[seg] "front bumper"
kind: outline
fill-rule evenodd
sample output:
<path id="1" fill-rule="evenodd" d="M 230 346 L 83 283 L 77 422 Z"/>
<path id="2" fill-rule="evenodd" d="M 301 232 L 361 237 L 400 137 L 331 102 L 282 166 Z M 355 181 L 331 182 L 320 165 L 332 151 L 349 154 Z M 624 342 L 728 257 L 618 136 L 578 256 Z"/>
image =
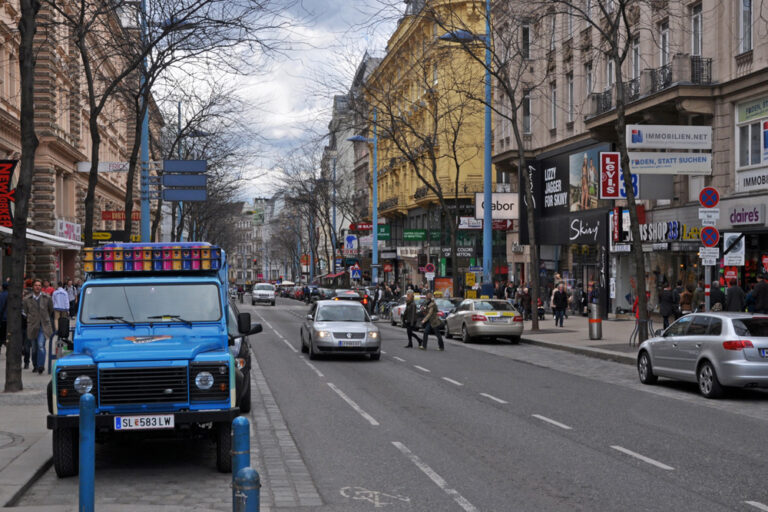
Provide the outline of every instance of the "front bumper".
<path id="1" fill-rule="evenodd" d="M 252 298 L 252 302 L 260 302 L 271 303 L 275 301 L 275 297 L 261 296 L 253 296 Z"/>
<path id="2" fill-rule="evenodd" d="M 360 346 L 341 346 L 338 342 L 328 341 L 316 341 L 315 346 L 319 353 L 362 354 L 380 353 L 381 341 L 376 341 L 366 341 L 360 344 Z"/>
<path id="3" fill-rule="evenodd" d="M 159 412 L 145 413 L 147 412 L 122 413 L 118 416 L 125 416 L 149 414 L 173 414 L 175 425 L 186 424 L 194 424 L 215 422 L 230 422 L 240 415 L 240 410 L 237 406 L 229 409 L 197 411 Z M 79 427 L 79 415 L 69 415 L 65 416 L 48 414 L 47 419 L 47 429 L 72 428 Z M 95 424 L 97 428 L 112 428 L 114 424 L 115 414 L 96 414 L 95 419 Z"/>

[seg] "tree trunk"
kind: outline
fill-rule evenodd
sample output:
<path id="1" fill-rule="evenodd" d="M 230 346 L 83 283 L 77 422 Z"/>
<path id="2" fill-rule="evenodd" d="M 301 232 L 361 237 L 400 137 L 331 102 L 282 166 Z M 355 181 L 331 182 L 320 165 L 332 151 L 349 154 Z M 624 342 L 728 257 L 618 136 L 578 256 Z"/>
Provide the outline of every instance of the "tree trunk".
<path id="1" fill-rule="evenodd" d="M 145 114 L 147 102 L 145 97 L 141 103 L 137 97 L 134 102 L 136 114 L 134 136 L 134 140 L 129 157 L 129 167 L 126 182 L 126 190 L 124 204 L 125 219 L 123 240 L 127 242 L 131 242 L 132 226 L 132 214 L 134 201 L 133 196 L 135 176 L 139 163 L 139 153 L 141 145 L 142 120 Z"/>
<path id="2" fill-rule="evenodd" d="M 526 162 L 522 148 L 523 146 L 519 145 L 519 155 L 518 165 L 525 177 L 524 183 L 526 203 L 528 205 L 527 220 L 529 253 L 530 257 L 529 261 L 528 270 L 531 286 L 530 286 L 532 322 L 531 327 L 531 331 L 538 331 L 539 329 L 537 309 L 539 296 L 539 247 L 537 241 L 535 223 L 535 208 L 533 198 L 533 169 L 529 168 Z M 518 140 L 518 144 L 522 144 L 522 140 Z"/>
<path id="3" fill-rule="evenodd" d="M 35 153 L 39 143 L 35 130 L 34 85 L 35 77 L 35 64 L 34 39 L 37 25 L 36 17 L 40 8 L 39 0 L 20 0 L 21 16 L 18 27 L 21 38 L 19 49 L 20 83 L 21 95 L 21 119 L 20 123 L 22 150 L 18 182 L 14 193 L 15 207 L 11 262 L 11 279 L 7 306 L 8 338 L 6 358 L 6 377 L 4 391 L 14 392 L 23 390 L 21 368 L 21 357 L 23 339 L 21 306 L 26 250 L 26 231 L 32 180 L 35 166 Z"/>
<path id="4" fill-rule="evenodd" d="M 99 148 L 101 140 L 97 121 L 98 117 L 92 111 L 89 123 L 89 129 L 92 143 L 91 156 L 91 166 L 89 174 L 87 192 L 85 200 L 85 246 L 90 247 L 94 246 L 93 239 L 94 209 L 95 199 L 95 191 L 98 181 Z"/>

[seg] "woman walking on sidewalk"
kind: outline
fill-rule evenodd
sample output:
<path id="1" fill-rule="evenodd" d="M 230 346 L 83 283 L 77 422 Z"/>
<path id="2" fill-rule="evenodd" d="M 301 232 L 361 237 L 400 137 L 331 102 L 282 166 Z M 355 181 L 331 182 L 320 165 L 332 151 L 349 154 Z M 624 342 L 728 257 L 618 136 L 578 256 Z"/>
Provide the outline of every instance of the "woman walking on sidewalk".
<path id="1" fill-rule="evenodd" d="M 568 297 L 564 289 L 564 285 L 561 283 L 557 288 L 553 295 L 552 301 L 555 317 L 555 325 L 558 326 L 563 327 L 563 320 L 568 303 Z"/>

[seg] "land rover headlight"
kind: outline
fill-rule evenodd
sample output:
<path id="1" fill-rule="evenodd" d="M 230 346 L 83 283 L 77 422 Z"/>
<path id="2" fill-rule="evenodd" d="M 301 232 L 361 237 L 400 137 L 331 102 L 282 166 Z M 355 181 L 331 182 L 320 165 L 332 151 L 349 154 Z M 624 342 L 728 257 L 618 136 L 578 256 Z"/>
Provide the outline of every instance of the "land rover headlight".
<path id="1" fill-rule="evenodd" d="M 74 381 L 74 387 L 77 392 L 82 395 L 91 391 L 93 387 L 93 383 L 92 378 L 86 375 L 81 375 L 76 377 Z"/>
<path id="2" fill-rule="evenodd" d="M 214 380 L 213 376 L 210 372 L 202 371 L 197 374 L 195 378 L 195 384 L 198 389 L 203 390 L 208 390 L 213 386 Z"/>

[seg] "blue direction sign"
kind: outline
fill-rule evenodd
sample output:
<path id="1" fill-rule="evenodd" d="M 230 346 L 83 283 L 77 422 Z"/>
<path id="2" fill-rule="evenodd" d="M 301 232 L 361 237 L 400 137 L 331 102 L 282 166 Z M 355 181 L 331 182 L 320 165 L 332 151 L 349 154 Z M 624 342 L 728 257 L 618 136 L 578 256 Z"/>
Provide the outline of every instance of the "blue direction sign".
<path id="1" fill-rule="evenodd" d="M 702 244 L 706 247 L 715 247 L 719 244 L 720 236 L 719 231 L 715 227 L 707 226 L 702 228 L 700 237 L 701 237 Z"/>
<path id="2" fill-rule="evenodd" d="M 163 186 L 168 187 L 205 187 L 207 183 L 207 175 L 203 174 L 164 174 L 162 177 Z"/>
<path id="3" fill-rule="evenodd" d="M 163 171 L 169 173 L 205 173 L 207 169 L 207 160 L 163 160 Z"/>
<path id="4" fill-rule="evenodd" d="M 718 190 L 713 187 L 706 187 L 701 190 L 699 198 L 702 206 L 706 208 L 712 208 L 716 206 L 719 202 L 720 197 Z"/>
<path id="5" fill-rule="evenodd" d="M 166 201 L 205 201 L 207 198 L 207 193 L 206 189 L 163 189 L 163 199 Z"/>

